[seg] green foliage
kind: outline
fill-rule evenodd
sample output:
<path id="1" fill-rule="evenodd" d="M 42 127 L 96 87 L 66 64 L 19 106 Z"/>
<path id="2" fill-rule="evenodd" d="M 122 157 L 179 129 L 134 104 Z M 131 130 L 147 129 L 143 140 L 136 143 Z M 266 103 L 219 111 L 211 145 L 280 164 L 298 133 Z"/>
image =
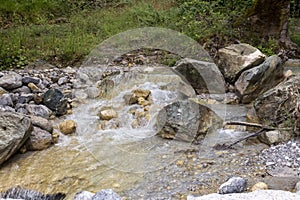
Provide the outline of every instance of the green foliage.
<path id="1" fill-rule="evenodd" d="M 279 47 L 277 41 L 273 38 L 269 38 L 267 42 L 264 42 L 259 45 L 258 46 L 257 48 L 263 53 L 268 56 L 270 56 L 276 54 L 276 53 L 279 49 Z"/>
<path id="2" fill-rule="evenodd" d="M 179 0 L 179 15 L 180 17 L 177 25 L 181 27 L 183 32 L 188 35 L 198 40 L 199 40 L 211 37 L 213 35 L 229 35 L 233 36 L 236 30 L 233 28 L 234 20 L 240 16 L 252 2 L 252 0 L 245 1 L 245 0 L 226 1 L 222 0 L 208 0 L 204 1 L 194 0 Z"/>

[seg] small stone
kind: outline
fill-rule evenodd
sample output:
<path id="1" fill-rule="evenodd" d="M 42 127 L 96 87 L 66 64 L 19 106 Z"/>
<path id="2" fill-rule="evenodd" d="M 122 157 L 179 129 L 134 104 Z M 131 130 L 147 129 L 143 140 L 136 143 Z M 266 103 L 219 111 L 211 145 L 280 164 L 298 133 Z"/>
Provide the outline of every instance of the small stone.
<path id="1" fill-rule="evenodd" d="M 46 119 L 38 116 L 30 116 L 30 118 L 32 122 L 33 125 L 38 127 L 51 133 L 52 133 L 53 129 L 53 125 Z"/>
<path id="2" fill-rule="evenodd" d="M 87 89 L 87 93 L 88 97 L 93 99 L 98 97 L 100 94 L 100 92 L 98 88 L 96 87 L 90 87 Z"/>
<path id="3" fill-rule="evenodd" d="M 102 190 L 98 192 L 93 196 L 91 200 L 122 200 L 122 198 L 116 193 L 111 189 L 104 189 L 106 190 Z"/>
<path id="4" fill-rule="evenodd" d="M 26 104 L 25 108 L 26 108 L 29 113 L 29 114 L 42 117 L 48 119 L 49 119 L 49 118 L 52 113 L 52 111 L 45 106 L 44 105 L 40 105 Z"/>
<path id="5" fill-rule="evenodd" d="M 284 77 L 287 78 L 293 75 L 293 72 L 290 70 L 288 70 L 284 72 Z"/>
<path id="6" fill-rule="evenodd" d="M 54 132 L 53 134 L 52 132 L 52 143 L 56 144 L 58 141 L 60 134 L 58 132 Z"/>
<path id="7" fill-rule="evenodd" d="M 70 134 L 75 133 L 77 127 L 77 123 L 75 121 L 71 120 L 67 120 L 63 121 L 62 123 L 60 123 L 59 127 L 61 132 L 66 135 Z"/>
<path id="8" fill-rule="evenodd" d="M 2 94 L 4 95 L 0 96 L 0 105 L 3 106 L 11 106 L 12 107 L 13 106 L 13 102 L 11 97 L 10 94 Z"/>
<path id="9" fill-rule="evenodd" d="M 110 120 L 114 118 L 117 118 L 118 116 L 117 112 L 115 110 L 111 109 L 106 109 L 108 110 L 104 110 L 100 111 L 99 116 L 101 120 Z"/>
<path id="10" fill-rule="evenodd" d="M 22 82 L 24 85 L 28 85 L 30 83 L 36 84 L 40 83 L 41 80 L 40 79 L 36 77 L 25 76 L 22 78 Z"/>
<path id="11" fill-rule="evenodd" d="M 62 85 L 68 82 L 68 80 L 69 82 L 68 77 L 62 77 L 60 78 L 59 78 L 57 83 L 59 84 L 57 85 Z"/>
<path id="12" fill-rule="evenodd" d="M 257 183 L 251 187 L 250 191 L 252 192 L 256 190 L 267 190 L 268 189 L 268 185 L 266 183 L 262 182 L 259 182 Z"/>
<path id="13" fill-rule="evenodd" d="M 91 200 L 92 198 L 95 194 L 88 191 L 83 191 L 76 193 L 74 199 L 72 200 Z"/>
<path id="14" fill-rule="evenodd" d="M 142 97 L 145 99 L 149 98 L 148 97 L 151 93 L 151 91 L 150 90 L 140 89 L 135 89 L 137 90 L 133 90 L 132 92 L 137 98 Z"/>
<path id="15" fill-rule="evenodd" d="M 52 141 L 52 137 L 50 133 L 37 127 L 33 127 L 33 131 L 32 131 L 30 136 L 26 143 L 26 148 L 29 150 L 35 151 L 38 150 L 42 150 L 46 149 L 51 145 Z"/>
<path id="16" fill-rule="evenodd" d="M 9 72 L 9 73 L 5 75 L 0 78 L 0 87 L 4 88 L 6 90 L 12 90 L 18 88 L 22 86 L 22 77 L 18 74 L 14 72 Z"/>
<path id="17" fill-rule="evenodd" d="M 219 188 L 219 194 L 239 193 L 243 192 L 246 188 L 247 184 L 247 181 L 244 179 L 240 177 L 232 177 L 226 182 L 222 184 Z"/>
<path id="18" fill-rule="evenodd" d="M 33 92 L 39 91 L 40 90 L 38 86 L 33 83 L 29 83 L 28 86 L 31 90 Z"/>

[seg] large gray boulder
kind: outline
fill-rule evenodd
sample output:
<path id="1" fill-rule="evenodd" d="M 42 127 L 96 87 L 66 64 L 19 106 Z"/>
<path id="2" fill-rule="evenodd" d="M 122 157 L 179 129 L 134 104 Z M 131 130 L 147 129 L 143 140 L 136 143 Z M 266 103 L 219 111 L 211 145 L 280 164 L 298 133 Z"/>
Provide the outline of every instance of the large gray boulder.
<path id="1" fill-rule="evenodd" d="M 234 83 L 238 78 L 241 74 L 244 71 L 260 64 L 265 60 L 265 55 L 261 53 L 258 49 L 248 44 L 242 43 L 240 44 L 234 44 L 227 47 L 223 48 L 218 51 L 218 57 L 219 55 L 218 64 L 219 68 L 224 76 L 226 81 L 230 83 Z"/>
<path id="2" fill-rule="evenodd" d="M 195 60 L 193 59 L 186 58 L 179 61 L 174 68 L 175 72 L 176 71 L 184 77 L 192 86 L 195 90 L 197 94 L 206 93 L 225 93 L 225 81 L 222 74 L 214 63 Z"/>
<path id="3" fill-rule="evenodd" d="M 209 108 L 203 105 L 197 103 L 192 100 L 186 99 L 187 100 L 177 101 L 164 107 L 158 114 L 157 118 L 156 127 L 158 131 L 157 135 L 163 138 L 170 139 L 174 139 L 189 142 L 194 142 L 204 138 L 206 134 L 216 128 L 220 127 L 222 119 Z"/>
<path id="4" fill-rule="evenodd" d="M 300 199 L 300 195 L 286 191 L 278 190 L 256 190 L 256 191 L 248 193 L 244 193 L 226 194 L 217 194 L 215 193 L 202 196 L 198 197 L 189 196 L 188 195 L 187 200 L 242 200 L 272 200 L 276 199 L 285 200 L 298 200 Z"/>
<path id="5" fill-rule="evenodd" d="M 9 72 L 9 73 L 5 75 L 0 78 L 0 87 L 4 88 L 6 90 L 12 90 L 22 86 L 22 76 L 14 72 Z"/>
<path id="6" fill-rule="evenodd" d="M 24 143 L 28 138 L 29 137 L 32 130 L 32 125 L 30 119 L 22 115 L 14 113 L 6 112 L 0 112 L 0 164 L 1 164 L 10 158 Z"/>
<path id="7" fill-rule="evenodd" d="M 298 90 L 300 87 L 300 76 L 297 76 L 283 82 L 264 93 L 255 100 L 253 104 L 254 109 L 256 116 L 260 123 L 268 125 L 272 124 L 275 126 L 288 127 L 292 127 L 295 129 L 291 132 L 300 135 L 300 125 L 299 120 L 300 116 L 297 116 L 297 110 L 299 114 L 299 101 Z"/>
<path id="8" fill-rule="evenodd" d="M 242 103 L 249 103 L 257 98 L 261 94 L 266 91 L 274 87 L 282 81 L 284 77 L 283 70 L 283 66 L 281 60 L 278 56 L 274 55 L 274 56 L 269 57 L 260 65 L 250 69 L 243 72 L 235 83 L 235 87 L 237 95 L 239 96 Z"/>

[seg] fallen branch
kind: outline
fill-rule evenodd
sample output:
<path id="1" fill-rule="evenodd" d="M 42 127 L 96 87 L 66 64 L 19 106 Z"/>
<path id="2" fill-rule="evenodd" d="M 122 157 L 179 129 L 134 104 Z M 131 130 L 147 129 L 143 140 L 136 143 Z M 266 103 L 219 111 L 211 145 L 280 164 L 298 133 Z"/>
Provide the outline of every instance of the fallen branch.
<path id="1" fill-rule="evenodd" d="M 228 121 L 223 124 L 223 127 L 226 127 L 228 125 L 239 125 L 243 126 L 254 127 L 262 129 L 265 129 L 266 131 L 275 130 L 281 130 L 283 131 L 288 130 L 292 130 L 292 128 L 279 128 L 271 126 L 254 123 L 252 123 L 237 121 Z"/>
<path id="2" fill-rule="evenodd" d="M 229 121 L 224 123 L 223 126 L 224 127 L 227 125 L 240 125 L 244 126 L 260 128 L 259 130 L 254 133 L 253 133 L 238 140 L 228 145 L 224 144 L 222 145 L 218 145 L 214 147 L 216 148 L 227 149 L 232 147 L 232 146 L 241 142 L 242 141 L 249 139 L 249 138 L 258 136 L 263 133 L 267 131 L 276 130 L 292 130 L 292 128 L 276 128 L 276 127 L 261 125 L 263 124 L 252 123 L 237 121 Z"/>

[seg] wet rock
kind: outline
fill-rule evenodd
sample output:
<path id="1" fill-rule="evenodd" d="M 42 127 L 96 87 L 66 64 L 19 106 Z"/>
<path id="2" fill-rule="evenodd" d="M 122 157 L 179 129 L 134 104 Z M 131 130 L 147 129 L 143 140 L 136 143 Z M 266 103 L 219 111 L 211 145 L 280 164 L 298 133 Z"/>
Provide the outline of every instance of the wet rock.
<path id="1" fill-rule="evenodd" d="M 104 189 L 106 190 L 102 190 L 98 192 L 93 196 L 91 200 L 122 200 L 122 198 L 116 193 L 111 189 Z"/>
<path id="2" fill-rule="evenodd" d="M 19 187 L 13 187 L 2 193 L 0 193 L 0 198 L 9 199 L 14 199 L 33 200 L 64 200 L 66 195 L 62 193 L 48 194 L 44 194 L 36 191 L 23 188 Z"/>
<path id="3" fill-rule="evenodd" d="M 49 132 L 50 133 L 52 133 L 53 129 L 53 125 L 46 119 L 38 116 L 30 116 L 30 120 L 31 119 L 33 125 L 38 127 Z"/>
<path id="4" fill-rule="evenodd" d="M 224 93 L 225 91 L 225 82 L 223 76 L 216 65 L 213 63 L 201 61 L 186 58 L 179 61 L 174 68 L 177 72 L 183 76 L 192 86 L 195 90 L 197 94 L 206 93 Z"/>
<path id="5" fill-rule="evenodd" d="M 46 149 L 51 146 L 52 140 L 52 135 L 47 131 L 46 131 L 34 126 L 30 136 L 26 143 L 26 149 L 29 150 L 34 151 L 38 150 L 42 150 Z"/>
<path id="6" fill-rule="evenodd" d="M 74 199 L 72 200 L 91 200 L 92 198 L 95 194 L 91 192 L 87 191 L 82 191 L 77 193 L 76 192 Z"/>
<path id="7" fill-rule="evenodd" d="M 29 114 L 42 117 L 44 118 L 49 119 L 49 118 L 52 113 L 52 111 L 45 106 L 43 105 L 26 104 L 26 106 L 25 107 Z"/>
<path id="8" fill-rule="evenodd" d="M 242 191 L 246 190 L 247 185 L 247 181 L 244 179 L 240 177 L 233 177 L 231 178 L 220 186 L 219 188 L 219 192 L 217 193 L 222 194 L 239 193 L 244 192 Z"/>
<path id="9" fill-rule="evenodd" d="M 111 109 L 107 109 L 103 110 L 99 112 L 99 116 L 101 120 L 110 120 L 114 118 L 117 118 L 118 116 L 118 114 L 115 110 Z"/>
<path id="10" fill-rule="evenodd" d="M 265 55 L 261 53 L 258 49 L 248 44 L 242 43 L 240 44 L 234 44 L 227 47 L 223 48 L 218 51 L 218 57 L 219 55 L 218 64 L 220 70 L 224 76 L 226 81 L 230 83 L 234 83 L 238 78 L 241 74 L 244 71 L 260 64 L 265 60 Z"/>
<path id="11" fill-rule="evenodd" d="M 252 192 L 258 190 L 267 190 L 268 189 L 268 185 L 266 183 L 262 182 L 259 182 L 257 183 L 251 187 L 250 191 Z"/>
<path id="12" fill-rule="evenodd" d="M 67 110 L 67 101 L 64 97 L 63 93 L 60 90 L 56 89 L 49 89 L 43 96 L 43 103 L 50 109 L 55 112 L 55 114 L 59 115 L 63 115 L 66 114 Z"/>
<path id="13" fill-rule="evenodd" d="M 100 92 L 98 88 L 96 87 L 89 87 L 86 92 L 87 92 L 88 97 L 93 99 L 98 97 L 100 94 Z"/>
<path id="14" fill-rule="evenodd" d="M 15 113 L 4 112 L 0 112 L 0 136 L 1 140 L 0 145 L 0 164 L 1 164 L 10 158 L 24 143 L 28 138 L 29 137 L 32 130 L 32 125 L 30 119 L 22 115 Z"/>
<path id="15" fill-rule="evenodd" d="M 22 82 L 24 85 L 28 85 L 29 83 L 38 84 L 41 82 L 41 79 L 36 77 L 27 76 L 23 76 L 25 77 L 22 77 Z"/>
<path id="16" fill-rule="evenodd" d="M 14 72 L 9 72 L 9 73 L 5 75 L 0 78 L 0 87 L 1 87 L 7 90 L 12 90 L 22 86 L 22 77 L 18 74 Z"/>
<path id="17" fill-rule="evenodd" d="M 300 197 L 300 195 L 286 191 L 280 190 L 256 190 L 256 191 L 248 193 L 228 194 L 212 194 L 206 195 L 199 197 L 188 196 L 186 200 L 214 200 L 212 199 L 219 200 L 242 200 L 240 199 L 247 200 L 272 200 L 276 199 L 285 200 L 298 200 Z"/>
<path id="18" fill-rule="evenodd" d="M 151 93 L 151 92 L 150 90 L 142 89 L 136 89 L 132 91 L 133 95 L 137 98 L 143 97 L 141 98 L 147 99 L 148 97 Z"/>
<path id="19" fill-rule="evenodd" d="M 0 105 L 3 106 L 8 106 L 12 107 L 13 106 L 13 102 L 11 98 L 10 94 L 2 94 L 4 95 L 0 96 Z"/>
<path id="20" fill-rule="evenodd" d="M 101 81 L 97 84 L 100 91 L 100 95 L 98 96 L 103 97 L 104 97 L 108 96 L 109 92 L 114 88 L 115 84 L 116 83 L 112 80 L 108 79 L 105 79 Z"/>
<path id="21" fill-rule="evenodd" d="M 191 100 L 183 100 L 172 103 L 166 106 L 158 113 L 156 127 L 157 131 L 157 135 L 163 138 L 180 140 L 189 142 L 193 142 L 202 139 L 206 134 L 214 129 L 219 128 L 222 122 L 221 118 L 217 115 L 209 108 L 203 105 L 197 103 Z"/>
<path id="22" fill-rule="evenodd" d="M 280 83 L 280 84 L 261 95 L 255 100 L 253 104 L 254 110 L 258 119 L 260 123 L 268 125 L 273 124 L 277 126 L 284 127 L 294 127 L 294 133 L 299 134 L 296 130 L 300 127 L 297 123 L 297 118 L 292 115 L 292 111 L 297 110 L 298 94 L 298 88 L 300 88 L 300 76 L 296 76 L 284 82 Z"/>
<path id="23" fill-rule="evenodd" d="M 268 58 L 260 65 L 250 69 L 243 72 L 235 83 L 235 87 L 237 95 L 239 96 L 242 103 L 249 103 L 257 98 L 261 94 L 266 91 L 272 88 L 282 81 L 283 77 L 283 67 L 281 63 L 281 59 L 277 56 L 272 56 Z"/>
<path id="24" fill-rule="evenodd" d="M 60 131 L 64 134 L 66 135 L 70 134 L 75 133 L 77 127 L 77 123 L 75 121 L 71 120 L 67 120 L 63 121 L 63 122 L 59 124 Z"/>

